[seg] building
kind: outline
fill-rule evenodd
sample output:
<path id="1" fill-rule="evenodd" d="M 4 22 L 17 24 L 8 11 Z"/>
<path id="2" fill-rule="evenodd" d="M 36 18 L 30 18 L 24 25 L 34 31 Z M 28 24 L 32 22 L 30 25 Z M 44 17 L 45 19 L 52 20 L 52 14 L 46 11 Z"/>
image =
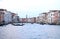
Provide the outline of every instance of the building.
<path id="1" fill-rule="evenodd" d="M 31 17 L 33 18 L 20 18 L 20 22 L 23 23 L 36 23 L 36 17 Z"/>
<path id="2" fill-rule="evenodd" d="M 37 17 L 36 18 L 36 23 L 40 23 L 40 16 L 39 16 Z"/>
<path id="3" fill-rule="evenodd" d="M 36 17 L 31 17 L 33 18 L 28 18 L 28 23 L 36 23 Z"/>
<path id="4" fill-rule="evenodd" d="M 12 22 L 12 15 L 10 11 L 5 11 L 4 18 L 5 24 L 13 23 Z"/>
<path id="5" fill-rule="evenodd" d="M 43 24 L 45 21 L 45 15 L 46 14 L 42 13 L 40 14 L 39 15 L 39 23 Z"/>
<path id="6" fill-rule="evenodd" d="M 28 23 L 31 23 L 31 19 L 33 18 L 28 18 Z"/>
<path id="7" fill-rule="evenodd" d="M 19 21 L 19 16 L 17 14 L 13 13 L 12 14 L 12 19 L 13 23 L 18 23 Z"/>
<path id="8" fill-rule="evenodd" d="M 5 9 L 0 9 L 0 25 L 4 24 L 4 13 Z"/>
<path id="9" fill-rule="evenodd" d="M 47 22 L 47 17 L 48 13 L 46 12 L 44 12 L 40 14 L 38 15 L 40 16 L 36 17 L 36 22 L 40 24 L 46 24 Z"/>
<path id="10" fill-rule="evenodd" d="M 47 19 L 48 18 L 47 20 L 49 25 L 50 24 L 60 24 L 60 10 L 50 10 L 48 13 Z"/>
<path id="11" fill-rule="evenodd" d="M 47 23 L 47 17 L 48 13 L 46 12 L 42 13 L 43 15 L 41 20 L 42 20 L 44 24 Z"/>
<path id="12" fill-rule="evenodd" d="M 27 19 L 25 18 L 20 18 L 20 23 L 27 23 Z"/>
<path id="13" fill-rule="evenodd" d="M 0 9 L 0 25 L 12 23 L 17 22 L 19 22 L 19 16 L 16 14 L 6 10 L 7 9 Z"/>
<path id="14" fill-rule="evenodd" d="M 19 18 L 19 22 L 22 23 L 22 18 Z"/>

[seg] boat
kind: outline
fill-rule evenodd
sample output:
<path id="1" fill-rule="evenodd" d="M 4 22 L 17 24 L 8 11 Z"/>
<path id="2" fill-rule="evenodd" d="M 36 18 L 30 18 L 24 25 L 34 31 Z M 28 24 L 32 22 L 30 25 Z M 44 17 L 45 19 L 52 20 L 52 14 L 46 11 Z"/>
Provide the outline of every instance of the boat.
<path id="1" fill-rule="evenodd" d="M 25 24 L 21 23 L 13 23 L 14 26 L 23 26 Z"/>

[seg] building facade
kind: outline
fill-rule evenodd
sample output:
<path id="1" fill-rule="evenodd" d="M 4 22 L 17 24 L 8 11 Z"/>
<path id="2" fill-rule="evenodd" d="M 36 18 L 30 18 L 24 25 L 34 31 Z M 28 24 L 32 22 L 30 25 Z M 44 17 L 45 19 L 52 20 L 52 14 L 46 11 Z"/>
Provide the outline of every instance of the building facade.
<path id="1" fill-rule="evenodd" d="M 4 24 L 4 10 L 2 9 L 0 9 L 0 25 Z"/>
<path id="2" fill-rule="evenodd" d="M 60 10 L 50 10 L 48 13 L 48 17 L 47 15 L 48 20 L 47 18 L 49 24 L 59 24 L 60 20 L 59 17 L 60 19 Z"/>

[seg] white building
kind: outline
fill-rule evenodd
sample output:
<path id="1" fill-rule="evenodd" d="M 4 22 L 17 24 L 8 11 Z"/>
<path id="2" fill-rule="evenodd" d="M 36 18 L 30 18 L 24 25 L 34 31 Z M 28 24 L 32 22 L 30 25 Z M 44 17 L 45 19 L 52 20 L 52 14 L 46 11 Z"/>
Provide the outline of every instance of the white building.
<path id="1" fill-rule="evenodd" d="M 4 18 L 5 24 L 11 23 L 12 21 L 12 16 L 11 12 L 7 11 L 5 11 Z"/>
<path id="2" fill-rule="evenodd" d="M 45 21 L 44 17 L 45 18 L 44 16 L 46 15 L 42 13 L 40 14 L 39 15 L 39 21 L 40 23 L 44 23 Z"/>

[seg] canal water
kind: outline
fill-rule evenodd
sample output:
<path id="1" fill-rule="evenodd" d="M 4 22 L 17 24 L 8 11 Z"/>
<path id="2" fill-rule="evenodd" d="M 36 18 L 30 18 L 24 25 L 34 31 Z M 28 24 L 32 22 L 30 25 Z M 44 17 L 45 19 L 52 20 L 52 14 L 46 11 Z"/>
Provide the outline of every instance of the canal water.
<path id="1" fill-rule="evenodd" d="M 8 25 L 0 26 L 0 39 L 60 39 L 60 25 L 46 25 L 34 24 L 26 24 L 23 26 L 14 26 L 10 24 Z"/>

